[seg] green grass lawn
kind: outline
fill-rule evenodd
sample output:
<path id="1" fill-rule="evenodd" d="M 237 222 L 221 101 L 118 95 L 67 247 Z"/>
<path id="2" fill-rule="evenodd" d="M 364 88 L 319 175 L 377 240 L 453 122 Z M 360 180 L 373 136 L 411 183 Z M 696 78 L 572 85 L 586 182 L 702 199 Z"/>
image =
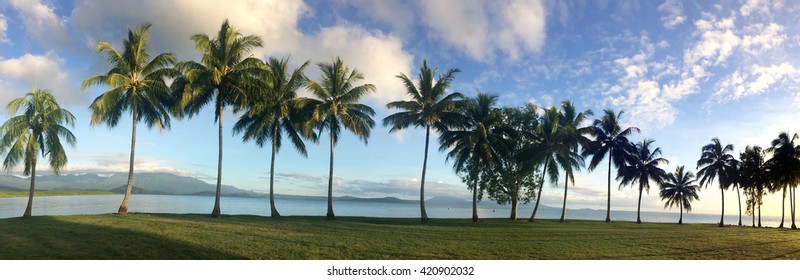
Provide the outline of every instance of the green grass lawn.
<path id="1" fill-rule="evenodd" d="M 519 222 L 497 219 L 487 219 L 477 223 L 456 219 L 434 219 L 427 225 L 420 224 L 417 219 L 340 217 L 332 221 L 319 217 L 284 217 L 277 219 L 258 216 L 225 216 L 216 220 L 205 215 L 135 214 L 124 217 L 108 214 L 102 215 L 34 217 L 29 219 L 13 218 L 0 220 L 0 259 L 448 259 L 732 259 L 800 259 L 800 231 L 770 228 L 728 227 L 720 228 L 712 224 L 675 224 L 586 221 L 570 221 L 564 225 L 555 221 Z"/>
<path id="2" fill-rule="evenodd" d="M 87 195 L 100 195 L 115 194 L 109 191 L 89 190 L 67 191 L 35 191 L 35 196 L 64 196 Z M 0 191 L 0 198 L 17 197 L 26 197 L 29 195 L 29 191 Z"/>

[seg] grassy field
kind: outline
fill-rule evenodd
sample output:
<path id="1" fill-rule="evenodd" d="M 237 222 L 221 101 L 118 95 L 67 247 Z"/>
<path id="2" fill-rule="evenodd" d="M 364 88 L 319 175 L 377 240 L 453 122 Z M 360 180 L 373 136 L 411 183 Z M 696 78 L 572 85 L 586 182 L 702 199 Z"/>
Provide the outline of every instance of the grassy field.
<path id="1" fill-rule="evenodd" d="M 63 196 L 86 195 L 98 195 L 115 194 L 109 191 L 91 191 L 87 190 L 79 191 L 59 191 L 35 191 L 35 196 Z M 30 194 L 28 191 L 0 191 L 0 198 L 17 197 L 26 197 Z"/>
<path id="2" fill-rule="evenodd" d="M 556 221 L 516 222 L 505 220 L 486 220 L 476 223 L 466 220 L 432 220 L 431 224 L 423 225 L 416 219 L 341 217 L 329 222 L 321 217 L 284 217 L 275 219 L 258 216 L 225 216 L 217 220 L 204 215 L 134 214 L 124 217 L 108 214 L 103 215 L 34 217 L 27 219 L 16 218 L 0 220 L 0 259 L 800 259 L 800 231 L 787 229 L 735 227 L 720 228 L 711 224 L 637 224 L 629 222 L 570 221 L 564 225 Z"/>

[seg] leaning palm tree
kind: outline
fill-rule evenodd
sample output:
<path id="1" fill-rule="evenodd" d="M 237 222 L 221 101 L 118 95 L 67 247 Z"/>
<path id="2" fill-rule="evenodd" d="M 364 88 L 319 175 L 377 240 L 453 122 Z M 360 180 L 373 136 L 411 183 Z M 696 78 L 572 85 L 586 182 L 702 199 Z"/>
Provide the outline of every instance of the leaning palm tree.
<path id="1" fill-rule="evenodd" d="M 484 170 L 491 170 L 494 165 L 499 164 L 502 155 L 510 152 L 511 146 L 510 139 L 514 134 L 512 129 L 504 124 L 504 119 L 501 111 L 494 106 L 499 98 L 495 95 L 491 95 L 479 92 L 476 98 L 470 98 L 462 109 L 463 119 L 467 124 L 462 127 L 443 131 L 440 140 L 440 151 L 450 150 L 445 158 L 454 160 L 454 171 L 467 173 L 467 178 L 471 179 L 471 188 L 473 192 L 472 211 L 472 222 L 478 222 L 477 203 L 479 187 L 478 183 L 485 174 Z"/>
<path id="2" fill-rule="evenodd" d="M 649 192 L 650 180 L 660 185 L 667 179 L 667 173 L 658 165 L 669 164 L 668 160 L 659 157 L 662 153 L 660 148 L 656 148 L 651 150 L 651 146 L 654 140 L 645 139 L 641 142 L 636 144 L 634 150 L 630 151 L 629 155 L 626 159 L 626 164 L 619 169 L 617 179 L 621 181 L 620 186 L 638 184 L 639 191 L 639 195 L 637 211 L 637 223 L 641 223 L 640 213 L 642 194 L 644 190 Z"/>
<path id="3" fill-rule="evenodd" d="M 784 201 L 788 190 L 789 195 L 790 211 L 792 219 L 791 229 L 796 229 L 795 218 L 795 199 L 794 190 L 795 186 L 800 179 L 800 144 L 794 144 L 800 137 L 796 132 L 791 138 L 787 132 L 781 132 L 778 137 L 771 142 L 771 146 L 765 151 L 772 153 L 773 157 L 769 161 L 771 177 L 775 184 L 783 188 L 784 196 Z M 783 227 L 783 211 L 782 214 L 782 221 L 779 227 Z"/>
<path id="4" fill-rule="evenodd" d="M 623 113 L 623 110 L 616 113 L 612 110 L 606 109 L 602 118 L 594 120 L 591 132 L 595 139 L 590 141 L 583 152 L 584 156 L 592 155 L 588 170 L 593 171 L 600 163 L 605 156 L 608 155 L 608 188 L 606 222 L 610 222 L 611 190 L 611 176 L 612 162 L 618 169 L 625 164 L 626 151 L 631 150 L 632 143 L 627 139 L 631 134 L 640 132 L 637 127 L 629 127 L 623 130 L 619 123 L 619 119 Z"/>
<path id="5" fill-rule="evenodd" d="M 684 172 L 684 166 L 679 166 L 673 174 L 668 174 L 667 178 L 660 186 L 660 196 L 662 200 L 666 200 L 664 208 L 675 206 L 676 204 L 680 206 L 680 216 L 678 224 L 682 224 L 682 219 L 684 208 L 686 212 L 691 212 L 691 202 L 695 200 L 699 200 L 698 192 L 700 187 L 696 184 L 696 180 L 693 172 Z"/>
<path id="6" fill-rule="evenodd" d="M 254 140 L 259 147 L 263 147 L 267 141 L 271 141 L 270 180 L 269 194 L 270 206 L 270 216 L 275 217 L 281 217 L 275 205 L 274 191 L 275 157 L 281 146 L 283 136 L 286 135 L 299 153 L 307 157 L 307 150 L 302 138 L 306 138 L 316 142 L 316 134 L 307 126 L 311 116 L 306 98 L 297 98 L 297 91 L 306 84 L 307 80 L 303 74 L 303 69 L 309 65 L 308 61 L 290 73 L 288 69 L 288 59 L 282 59 L 270 58 L 267 65 L 268 71 L 264 77 L 265 87 L 259 91 L 259 95 L 253 98 L 246 112 L 242 115 L 233 128 L 234 133 L 243 132 L 243 141 Z"/>
<path id="7" fill-rule="evenodd" d="M 175 101 L 165 80 L 177 77 L 179 73 L 170 67 L 175 61 L 175 55 L 171 53 L 163 53 L 151 58 L 147 50 L 149 39 L 148 31 L 151 25 L 145 24 L 135 29 L 128 31 L 128 38 L 122 42 L 123 49 L 121 53 L 114 49 L 110 43 L 102 41 L 97 44 L 96 51 L 105 55 L 107 60 L 112 67 L 105 75 L 99 75 L 88 78 L 81 85 L 82 89 L 97 85 L 107 86 L 111 88 L 96 98 L 90 106 L 92 113 L 91 122 L 92 126 L 103 123 L 110 127 L 116 127 L 121 116 L 127 111 L 131 112 L 132 120 L 131 145 L 128 176 L 123 200 L 116 214 L 121 215 L 127 215 L 133 180 L 137 122 L 145 121 L 149 128 L 156 127 L 160 130 L 170 127 L 169 108 L 173 106 Z"/>
<path id="8" fill-rule="evenodd" d="M 578 153 L 579 149 L 586 146 L 589 141 L 586 135 L 590 135 L 591 127 L 579 127 L 585 119 L 593 114 L 592 110 L 587 110 L 582 112 L 578 112 L 575 107 L 573 102 L 569 101 L 563 101 L 561 105 L 560 119 L 561 129 L 564 133 L 564 141 L 576 156 L 569 169 L 565 169 L 565 187 L 561 218 L 559 222 L 566 223 L 566 206 L 569 180 L 571 179 L 574 185 L 574 177 L 573 172 L 585 166 L 584 157 Z"/>
<path id="9" fill-rule="evenodd" d="M 333 209 L 332 196 L 334 154 L 334 148 L 339 139 L 343 127 L 362 139 L 366 146 L 371 129 L 374 125 L 374 110 L 369 106 L 359 103 L 359 99 L 377 90 L 373 84 L 354 85 L 364 79 L 363 74 L 344 65 L 341 59 L 336 58 L 332 64 L 324 63 L 318 64 L 322 74 L 320 82 L 308 81 L 308 88 L 319 100 L 312 100 L 313 112 L 313 120 L 321 132 L 328 129 L 330 137 L 330 158 L 328 182 L 328 196 L 327 219 L 335 218 Z"/>
<path id="10" fill-rule="evenodd" d="M 183 72 L 183 76 L 175 81 L 174 85 L 182 94 L 180 104 L 184 112 L 190 117 L 198 113 L 206 105 L 213 102 L 215 109 L 215 120 L 218 124 L 218 161 L 215 203 L 211 216 L 216 217 L 221 216 L 220 201 L 222 179 L 223 131 L 223 113 L 226 106 L 232 106 L 235 113 L 244 108 L 248 103 L 248 98 L 262 86 L 260 78 L 264 76 L 263 61 L 249 55 L 253 48 L 262 46 L 262 41 L 259 36 L 251 35 L 244 36 L 236 29 L 230 26 L 226 19 L 215 37 L 211 38 L 205 34 L 195 34 L 190 38 L 195 42 L 195 46 L 202 56 L 201 62 L 190 61 L 178 63 L 177 68 Z"/>
<path id="11" fill-rule="evenodd" d="M 729 144 L 723 148 L 718 138 L 713 138 L 712 143 L 705 145 L 702 149 L 701 159 L 697 161 L 697 175 L 700 180 L 700 185 L 707 187 L 712 183 L 714 179 L 718 177 L 718 183 L 721 191 L 722 199 L 721 219 L 719 224 L 720 228 L 724 226 L 724 191 L 728 189 L 732 184 L 733 179 L 731 175 L 733 174 L 733 167 L 736 163 L 735 158 L 730 153 L 734 150 L 733 145 Z"/>
<path id="12" fill-rule="evenodd" d="M 538 210 L 541 199 L 541 195 L 545 177 L 549 177 L 549 183 L 554 184 L 558 181 L 559 175 L 559 168 L 564 169 L 567 179 L 573 174 L 572 169 L 575 166 L 579 166 L 582 159 L 580 154 L 570 146 L 567 137 L 568 135 L 563 128 L 561 114 L 554 105 L 545 109 L 536 126 L 534 133 L 536 140 L 529 146 L 524 148 L 519 155 L 519 159 L 525 163 L 526 169 L 534 168 L 540 165 L 542 166 L 542 176 L 540 180 L 538 193 L 536 196 L 536 202 L 531 217 L 527 220 L 531 222 L 534 220 Z"/>
<path id="13" fill-rule="evenodd" d="M 424 155 L 420 188 L 420 202 L 421 220 L 424 224 L 429 220 L 425 209 L 425 180 L 431 127 L 435 129 L 440 133 L 456 125 L 461 119 L 456 111 L 463 96 L 457 92 L 448 94 L 445 92 L 454 78 L 454 74 L 460 71 L 455 68 L 448 70 L 434 81 L 438 68 L 430 69 L 424 59 L 423 64 L 420 68 L 416 86 L 412 80 L 402 73 L 395 77 L 400 78 L 406 89 L 406 93 L 411 97 L 411 101 L 395 101 L 387 104 L 387 108 L 403 110 L 384 118 L 383 122 L 385 126 L 391 125 L 390 133 L 410 126 L 425 127 L 426 133 Z"/>
<path id="14" fill-rule="evenodd" d="M 23 175 L 30 176 L 30 187 L 27 206 L 23 218 L 31 217 L 36 175 L 36 167 L 39 153 L 48 158 L 50 168 L 56 175 L 67 163 L 67 157 L 62 143 L 61 138 L 68 144 L 74 147 L 77 139 L 64 125 L 73 125 L 75 118 L 69 111 L 60 107 L 50 90 L 35 90 L 13 100 L 7 106 L 8 113 L 13 116 L 5 122 L 0 128 L 0 153 L 6 154 L 3 164 L 4 169 L 8 172 L 21 161 L 24 163 Z M 22 115 L 14 116 L 19 110 L 22 109 Z"/>

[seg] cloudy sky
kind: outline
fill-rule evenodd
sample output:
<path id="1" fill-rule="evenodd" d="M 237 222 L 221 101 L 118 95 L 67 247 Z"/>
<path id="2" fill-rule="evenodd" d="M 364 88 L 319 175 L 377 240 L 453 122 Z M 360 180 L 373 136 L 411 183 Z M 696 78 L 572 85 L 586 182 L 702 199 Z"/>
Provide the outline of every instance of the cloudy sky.
<path id="1" fill-rule="evenodd" d="M 111 129 L 103 125 L 90 128 L 88 104 L 105 89 L 99 87 L 81 91 L 79 85 L 86 78 L 108 71 L 109 65 L 93 50 L 98 41 L 107 41 L 119 47 L 129 28 L 152 22 L 150 53 L 175 52 L 180 60 L 199 60 L 190 36 L 199 33 L 214 34 L 225 18 L 245 34 L 259 35 L 266 44 L 252 53 L 259 58 L 290 56 L 292 64 L 329 62 L 336 57 L 365 74 L 366 82 L 376 84 L 378 91 L 363 101 L 375 109 L 377 123 L 392 112 L 385 109 L 385 103 L 406 98 L 396 74 L 414 76 L 423 59 L 442 70 L 459 68 L 452 89 L 474 97 L 477 91 L 499 94 L 501 106 L 520 106 L 528 102 L 543 106 L 556 105 L 563 100 L 574 100 L 577 107 L 600 113 L 605 107 L 624 111 L 624 126 L 637 126 L 643 131 L 633 139 L 653 138 L 671 164 L 664 169 L 671 171 L 680 164 L 694 169 L 702 147 L 715 137 L 734 145 L 737 154 L 748 145 L 765 146 L 782 131 L 800 132 L 800 24 L 800 5 L 794 1 L 757 0 L 712 2 L 650 1 L 359 1 L 282 1 L 117 0 L 96 1 L 0 0 L 0 105 L 34 88 L 51 89 L 62 104 L 74 113 L 78 119 L 73 131 L 79 140 L 76 148 L 68 150 L 70 172 L 126 172 L 130 141 L 130 118 Z M 419 128 L 391 134 L 380 125 L 374 128 L 367 146 L 346 132 L 336 149 L 334 194 L 370 197 L 394 196 L 411 199 L 418 196 L 424 134 Z M 170 131 L 149 131 L 141 125 L 137 140 L 137 172 L 170 172 L 212 181 L 216 176 L 217 132 L 211 107 L 192 119 L 175 121 Z M 243 141 L 229 130 L 238 116 L 230 111 L 223 117 L 225 125 L 223 183 L 258 191 L 267 191 L 269 151 Z M 327 145 L 312 144 L 306 159 L 287 146 L 276 160 L 277 193 L 312 195 L 326 195 L 328 156 Z M 571 187 L 568 202 L 571 208 L 605 209 L 605 164 L 594 171 L 577 174 L 575 187 Z M 440 152 L 432 148 L 428 168 L 427 197 L 447 195 L 468 198 L 470 194 Z M 721 201 L 717 186 L 709 186 L 694 205 L 695 212 L 718 213 Z M 636 209 L 637 191 L 631 187 L 615 188 L 612 195 L 614 209 Z M 560 185 L 546 186 L 542 203 L 560 207 L 563 194 Z M 654 188 L 643 200 L 643 209 L 661 211 L 663 207 Z M 767 214 L 780 214 L 778 194 L 767 199 Z M 736 212 L 735 191 L 726 192 L 726 213 Z M 318 69 L 309 66 L 308 77 L 318 79 Z M 0 122 L 9 116 L 2 112 Z"/>

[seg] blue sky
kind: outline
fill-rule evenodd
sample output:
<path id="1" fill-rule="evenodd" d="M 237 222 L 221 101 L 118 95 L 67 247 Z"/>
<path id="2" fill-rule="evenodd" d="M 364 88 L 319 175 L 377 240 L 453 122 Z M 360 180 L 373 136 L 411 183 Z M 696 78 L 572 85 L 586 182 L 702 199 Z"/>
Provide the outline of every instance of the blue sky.
<path id="1" fill-rule="evenodd" d="M 605 107 L 624 111 L 623 124 L 638 126 L 643 131 L 633 139 L 652 138 L 672 163 L 664 169 L 672 172 L 678 164 L 693 169 L 703 147 L 714 136 L 734 145 L 738 154 L 747 145 L 765 146 L 782 131 L 800 132 L 800 25 L 800 5 L 794 1 L 608 1 L 255 1 L 80 1 L 14 0 L 0 2 L 0 103 L 4 104 L 33 88 L 48 88 L 78 119 L 73 131 L 79 140 L 76 148 L 68 150 L 68 172 L 126 172 L 130 141 L 130 119 L 123 119 L 117 127 L 89 126 L 89 104 L 104 88 L 80 91 L 80 81 L 108 70 L 108 64 L 93 49 L 100 39 L 119 46 L 128 29 L 146 22 L 152 23 L 150 53 L 175 52 L 180 60 L 198 60 L 190 35 L 198 33 L 214 34 L 225 18 L 244 33 L 260 35 L 266 44 L 252 54 L 260 58 L 291 56 L 292 64 L 328 62 L 337 56 L 366 75 L 365 81 L 377 85 L 377 93 L 363 100 L 376 110 L 376 123 L 392 112 L 385 109 L 385 103 L 406 98 L 396 74 L 414 76 L 423 59 L 442 70 L 460 68 L 451 90 L 474 96 L 477 91 L 498 94 L 502 106 L 519 106 L 531 101 L 540 106 L 556 105 L 563 100 L 574 100 L 577 108 L 594 110 L 597 118 Z M 389 134 L 387 127 L 375 126 L 367 146 L 347 132 L 336 148 L 334 195 L 352 195 L 368 197 L 394 196 L 411 199 L 418 197 L 424 133 L 420 128 Z M 171 131 L 148 131 L 142 125 L 137 133 L 137 172 L 170 172 L 212 181 L 216 174 L 217 131 L 211 107 L 194 118 L 174 121 Z M 229 130 L 238 115 L 228 111 L 225 115 L 223 183 L 262 192 L 268 189 L 269 150 L 244 142 Z M 276 192 L 289 194 L 326 195 L 328 145 L 311 143 L 307 159 L 287 146 L 278 154 L 276 170 Z M 605 209 L 605 164 L 593 171 L 576 174 L 576 186 L 570 188 L 568 207 Z M 444 196 L 470 197 L 470 193 L 435 148 L 429 154 L 427 197 Z M 719 213 L 720 191 L 711 185 L 694 205 L 695 212 Z M 637 190 L 627 187 L 619 190 L 613 184 L 613 209 L 636 209 Z M 545 205 L 560 206 L 564 190 L 546 185 L 542 200 Z M 655 186 L 642 202 L 645 210 L 663 210 Z M 767 197 L 767 214 L 780 214 L 778 194 Z M 735 191 L 726 192 L 726 213 L 736 212 Z M 318 79 L 317 67 L 308 67 L 309 78 Z"/>

